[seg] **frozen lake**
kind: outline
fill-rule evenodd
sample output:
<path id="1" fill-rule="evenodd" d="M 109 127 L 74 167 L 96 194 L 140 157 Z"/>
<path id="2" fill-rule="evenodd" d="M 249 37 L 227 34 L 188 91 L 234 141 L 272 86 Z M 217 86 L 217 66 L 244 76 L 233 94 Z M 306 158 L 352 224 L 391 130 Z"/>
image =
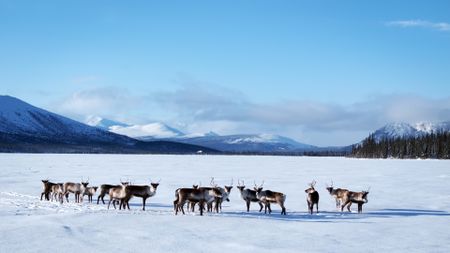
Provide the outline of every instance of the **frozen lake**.
<path id="1" fill-rule="evenodd" d="M 66 252 L 200 252 L 382 252 L 450 252 L 450 161 L 428 160 L 378 160 L 308 157 L 234 156 L 115 155 L 0 154 L 0 252 L 41 252 L 51 249 L 62 249 Z M 224 202 L 222 214 L 206 214 L 202 217 L 197 214 L 173 215 L 174 189 L 200 183 L 207 187 L 212 176 L 220 186 L 230 183 L 232 177 L 236 186 L 238 178 L 245 181 L 247 187 L 253 187 L 253 182 L 265 181 L 264 188 L 286 193 L 287 216 L 281 216 L 279 207 L 272 204 L 273 214 L 267 215 L 257 212 L 257 204 L 253 203 L 250 213 L 245 212 L 245 205 L 236 187 L 231 191 L 230 202 Z M 156 195 L 148 200 L 146 211 L 141 211 L 141 201 L 136 198 L 132 200 L 131 211 L 107 210 L 106 206 L 87 203 L 75 204 L 71 195 L 71 203 L 61 204 L 39 200 L 42 189 L 41 179 L 49 178 L 53 182 L 80 181 L 82 177 L 90 179 L 91 186 L 107 183 L 117 184 L 122 179 L 129 179 L 135 184 L 144 184 L 162 179 Z M 368 197 L 369 201 L 363 208 L 363 214 L 337 212 L 334 200 L 324 188 L 333 179 L 335 186 L 357 191 L 371 189 Z M 309 215 L 307 211 L 305 190 L 314 178 L 317 182 L 316 189 L 320 192 L 319 214 Z"/>

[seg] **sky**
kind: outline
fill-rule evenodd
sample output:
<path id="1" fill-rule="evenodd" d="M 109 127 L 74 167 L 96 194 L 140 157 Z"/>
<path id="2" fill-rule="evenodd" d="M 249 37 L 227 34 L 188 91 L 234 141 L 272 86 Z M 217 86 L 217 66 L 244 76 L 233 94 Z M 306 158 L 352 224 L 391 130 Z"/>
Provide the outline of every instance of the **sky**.
<path id="1" fill-rule="evenodd" d="M 378 128 L 389 122 L 450 121 L 450 1 L 192 1 L 20 1 L 0 0 L 0 94 L 14 96 L 34 105 L 82 121 L 90 115 L 136 124 L 164 122 L 187 133 L 215 132 L 221 134 L 260 133 L 280 134 L 305 143 L 323 146 L 352 144 L 359 141 Z"/>

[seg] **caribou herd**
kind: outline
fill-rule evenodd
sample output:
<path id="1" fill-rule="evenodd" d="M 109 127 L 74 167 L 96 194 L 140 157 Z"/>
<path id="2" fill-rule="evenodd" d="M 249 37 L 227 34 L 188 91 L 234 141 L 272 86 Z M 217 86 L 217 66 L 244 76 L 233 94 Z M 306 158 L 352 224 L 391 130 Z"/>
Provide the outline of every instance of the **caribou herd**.
<path id="1" fill-rule="evenodd" d="M 69 182 L 61 183 L 54 183 L 47 180 L 42 180 L 43 188 L 40 199 L 50 201 L 69 202 L 69 194 L 74 194 L 75 202 L 79 203 L 83 202 L 84 196 L 88 196 L 88 201 L 92 203 L 94 195 L 99 191 L 97 199 L 97 204 L 106 204 L 104 200 L 105 195 L 109 195 L 108 210 L 112 204 L 115 209 L 119 206 L 119 209 L 130 209 L 129 202 L 131 198 L 135 197 L 142 198 L 142 210 L 145 210 L 147 199 L 155 195 L 160 181 L 156 182 L 152 182 L 148 185 L 135 185 L 130 183 L 130 181 L 121 181 L 120 184 L 103 184 L 99 186 L 89 186 L 89 178 L 86 182 L 82 179 L 80 183 Z M 211 178 L 210 186 L 204 187 L 197 185 L 193 185 L 192 188 L 179 188 L 175 190 L 175 198 L 173 205 L 175 216 L 179 213 L 185 214 L 184 207 L 186 203 L 189 212 L 194 212 L 197 205 L 201 216 L 205 211 L 218 213 L 222 211 L 222 205 L 223 201 L 230 201 L 229 197 L 233 186 L 233 179 L 229 185 L 220 186 Z M 264 207 L 264 213 L 272 213 L 271 204 L 278 204 L 281 209 L 281 215 L 286 215 L 286 209 L 285 204 L 286 198 L 286 194 L 270 190 L 263 190 L 264 181 L 258 186 L 255 181 L 253 189 L 246 188 L 244 181 L 238 180 L 237 188 L 241 197 L 246 202 L 246 211 L 249 212 L 251 203 L 258 203 L 260 213 Z M 333 187 L 333 181 L 331 181 L 331 185 L 327 185 L 326 189 L 336 202 L 336 207 L 343 213 L 345 206 L 350 213 L 351 211 L 350 207 L 355 202 L 358 206 L 358 213 L 361 213 L 363 204 L 368 203 L 368 198 L 369 190 L 358 192 L 351 191 L 347 189 L 337 188 Z M 313 215 L 315 205 L 318 214 L 319 194 L 315 188 L 316 182 L 314 179 L 306 190 L 305 189 L 308 212 Z"/>

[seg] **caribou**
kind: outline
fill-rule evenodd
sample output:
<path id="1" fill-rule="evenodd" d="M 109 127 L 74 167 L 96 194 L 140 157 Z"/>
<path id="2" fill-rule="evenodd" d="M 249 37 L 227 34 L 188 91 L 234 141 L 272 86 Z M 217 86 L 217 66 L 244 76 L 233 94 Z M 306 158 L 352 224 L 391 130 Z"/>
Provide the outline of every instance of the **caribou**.
<path id="1" fill-rule="evenodd" d="M 53 185 L 52 184 L 51 191 L 51 200 L 60 201 L 58 202 L 63 203 L 64 189 L 64 184 L 62 183 L 57 183 Z"/>
<path id="2" fill-rule="evenodd" d="M 286 215 L 286 209 L 284 205 L 285 199 L 286 199 L 286 195 L 282 193 L 269 190 L 264 190 L 263 192 L 263 188 L 264 180 L 261 185 L 257 186 L 255 182 L 255 185 L 254 190 L 256 191 L 256 195 L 259 200 L 264 204 L 265 208 L 265 213 L 267 213 L 268 208 L 269 212 L 270 215 L 271 211 L 270 203 L 275 203 L 279 204 L 282 209 L 281 214 L 282 214 Z"/>
<path id="3" fill-rule="evenodd" d="M 222 194 L 222 197 L 216 199 L 216 207 L 215 205 L 216 212 L 222 211 L 222 204 L 224 200 L 228 202 L 230 201 L 229 196 L 233 187 L 233 180 L 232 178 L 230 185 L 224 185 L 224 187 L 218 187 Z"/>
<path id="4" fill-rule="evenodd" d="M 190 188 L 181 188 L 177 189 L 176 194 L 177 196 L 174 202 L 175 215 L 177 215 L 180 209 L 184 215 L 185 214 L 184 209 L 184 204 L 188 201 L 195 203 L 199 202 L 200 215 L 203 215 L 204 205 L 206 203 L 210 203 L 216 199 L 214 198 L 222 197 L 222 193 L 219 189 L 211 187 L 212 188 L 208 188 L 200 188 L 196 189 Z"/>
<path id="5" fill-rule="evenodd" d="M 238 185 L 237 187 L 240 192 L 241 198 L 246 202 L 247 212 L 249 212 L 251 202 L 256 202 L 259 204 L 260 208 L 259 212 L 261 212 L 263 208 L 263 206 L 261 202 L 257 197 L 256 195 L 256 191 L 254 190 L 249 189 L 245 189 L 245 185 L 243 180 L 242 183 L 238 180 Z"/>
<path id="6" fill-rule="evenodd" d="M 115 210 L 116 208 L 116 202 L 119 203 L 119 210 L 121 210 L 123 205 L 124 209 L 125 209 L 124 198 L 126 197 L 125 190 L 129 185 L 128 182 L 122 182 L 122 184 L 120 185 L 114 186 L 110 188 L 108 194 L 110 198 L 107 209 L 111 208 L 110 207 L 111 201 L 113 204 Z"/>
<path id="7" fill-rule="evenodd" d="M 88 197 L 88 202 L 92 203 L 93 199 L 93 194 L 94 196 L 97 190 L 99 188 L 95 186 L 96 187 L 86 187 L 86 188 L 83 194 L 82 195 L 81 200 L 83 201 L 84 196 L 87 195 Z"/>
<path id="8" fill-rule="evenodd" d="M 88 181 L 85 182 L 84 183 L 82 179 L 81 183 L 66 182 L 63 187 L 64 189 L 64 194 L 66 198 L 66 201 L 69 202 L 69 195 L 70 193 L 74 193 L 75 197 L 75 201 L 76 203 L 80 203 L 80 199 L 82 201 L 81 195 L 85 193 L 84 192 L 89 183 Z"/>
<path id="9" fill-rule="evenodd" d="M 175 210 L 176 206 L 176 203 L 178 203 L 178 199 L 179 195 L 178 194 L 180 189 L 181 189 L 183 188 L 179 188 L 175 190 L 175 200 L 173 201 L 174 207 L 174 211 L 177 211 Z M 190 203 L 192 202 L 188 201 L 187 206 L 188 212 L 191 208 L 191 205 L 195 205 L 195 203 Z M 199 187 L 199 185 L 194 185 L 196 184 L 192 185 L 192 189 L 198 189 Z"/>
<path id="10" fill-rule="evenodd" d="M 367 194 L 368 196 L 370 188 L 366 191 L 358 192 L 348 191 L 345 197 L 344 198 L 344 204 L 342 204 L 341 208 L 341 212 L 343 212 L 344 207 L 347 206 L 348 211 L 351 212 L 351 210 L 350 208 L 352 203 L 357 203 L 358 205 L 358 213 L 362 213 L 362 208 L 363 204 L 368 203 Z"/>
<path id="11" fill-rule="evenodd" d="M 40 200 L 42 201 L 43 197 L 45 197 L 45 200 L 50 200 L 50 196 L 52 186 L 56 184 L 51 182 L 47 179 L 44 180 L 41 180 L 43 184 L 43 190 L 41 194 Z"/>
<path id="12" fill-rule="evenodd" d="M 145 207 L 147 198 L 152 197 L 156 194 L 156 191 L 160 181 L 156 182 L 158 183 L 150 183 L 150 185 L 128 185 L 125 189 L 125 196 L 123 199 L 123 205 L 125 209 L 125 205 L 128 209 L 130 209 L 129 205 L 129 201 L 133 196 L 142 198 L 143 201 L 142 208 L 145 212 Z"/>
<path id="13" fill-rule="evenodd" d="M 120 187 L 120 185 L 119 185 L 104 184 L 100 185 L 100 191 L 99 195 L 97 199 L 97 204 L 99 204 L 99 201 L 102 200 L 102 203 L 105 204 L 104 197 L 107 194 L 109 194 L 109 190 L 114 187 Z M 125 185 L 123 186 L 129 185 L 129 182 L 127 181 L 121 181 L 121 185 Z"/>
<path id="14" fill-rule="evenodd" d="M 334 197 L 336 202 L 336 207 L 337 209 L 341 208 L 341 204 L 343 203 L 343 200 L 350 190 L 338 188 L 334 188 L 333 183 L 333 181 L 331 181 L 331 186 L 327 186 L 326 188 L 330 195 Z"/>
<path id="15" fill-rule="evenodd" d="M 318 213 L 319 194 L 315 189 L 314 187 L 316 183 L 316 181 L 314 180 L 309 184 L 310 186 L 309 188 L 305 190 L 305 193 L 307 193 L 307 203 L 310 214 L 313 214 L 313 208 L 315 204 L 316 206 L 316 213 Z"/>
<path id="16" fill-rule="evenodd" d="M 213 176 L 210 183 L 211 187 L 200 187 L 207 190 L 212 190 L 213 188 L 218 190 L 222 193 L 220 197 L 215 197 L 213 201 L 207 203 L 207 210 L 208 212 L 212 212 L 213 208 L 213 202 L 214 204 L 214 210 L 215 210 L 217 214 L 222 208 L 222 204 L 223 200 L 230 201 L 229 199 L 229 195 L 231 192 L 232 187 L 233 188 L 232 183 L 233 185 L 233 180 L 231 180 L 231 184 L 229 186 L 225 185 L 224 187 L 220 187 L 215 183 L 214 178 Z M 195 203 L 191 203 L 192 211 L 194 211 L 194 209 Z"/>

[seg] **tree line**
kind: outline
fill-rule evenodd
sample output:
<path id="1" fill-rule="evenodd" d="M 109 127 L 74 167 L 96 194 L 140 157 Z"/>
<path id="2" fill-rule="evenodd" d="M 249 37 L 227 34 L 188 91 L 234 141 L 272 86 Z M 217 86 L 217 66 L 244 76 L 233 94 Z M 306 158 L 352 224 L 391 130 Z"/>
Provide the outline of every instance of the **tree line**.
<path id="1" fill-rule="evenodd" d="M 373 134 L 372 134 L 360 143 L 353 146 L 350 156 L 360 158 L 389 158 L 412 159 L 419 158 L 450 159 L 450 132 L 437 132 L 415 137 L 391 138 L 386 138 L 378 141 Z"/>

